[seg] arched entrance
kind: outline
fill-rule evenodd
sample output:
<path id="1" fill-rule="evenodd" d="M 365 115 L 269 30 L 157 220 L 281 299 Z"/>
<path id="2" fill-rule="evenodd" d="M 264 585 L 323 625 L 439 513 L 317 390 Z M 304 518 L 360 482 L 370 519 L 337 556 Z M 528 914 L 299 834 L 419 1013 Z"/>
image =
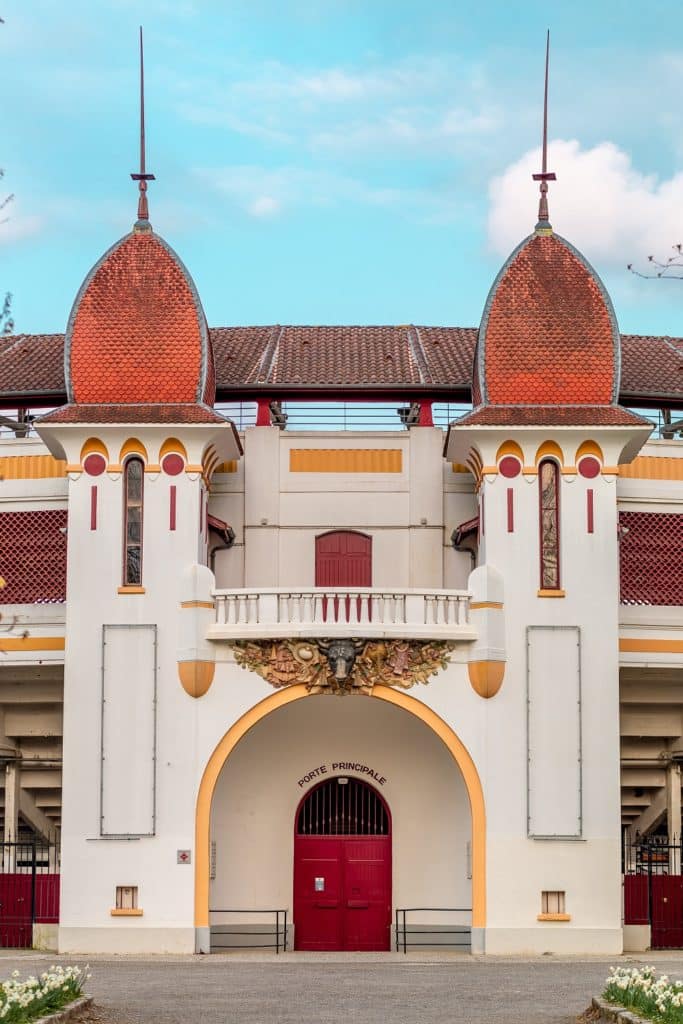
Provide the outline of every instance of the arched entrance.
<path id="1" fill-rule="evenodd" d="M 212 802 L 219 778 L 224 768 L 233 762 L 231 755 L 247 748 L 241 742 L 256 733 L 255 726 L 277 719 L 274 713 L 296 705 L 307 706 L 309 701 L 329 702 L 336 707 L 337 702 L 326 696 L 311 697 L 303 684 L 286 687 L 270 695 L 251 707 L 230 727 L 217 744 L 204 769 L 197 796 L 195 846 L 195 918 L 197 949 L 206 953 L 210 950 L 209 903 L 211 858 L 210 854 Z M 422 701 L 392 687 L 376 686 L 368 699 L 375 705 L 390 705 L 422 723 L 458 767 L 464 787 L 471 825 L 471 895 L 473 942 L 481 951 L 486 920 L 486 828 L 484 795 L 476 767 L 466 747 L 448 723 Z M 292 851 L 292 819 L 297 804 L 293 803 L 282 829 L 289 833 L 289 850 Z M 291 898 L 291 866 L 284 880 L 281 907 Z M 278 863 L 283 862 L 277 847 L 267 843 L 261 848 Z M 351 704 L 365 707 L 365 698 L 346 698 Z M 418 900 L 408 899 L 404 905 L 417 905 Z M 267 795 L 268 787 L 263 785 L 259 791 Z M 239 795 L 239 788 L 231 787 L 233 795 Z M 282 730 L 275 730 L 274 736 L 283 736 Z M 372 735 L 389 735 L 381 730 Z M 416 863 L 410 856 L 406 864 Z M 398 877 L 394 869 L 394 884 Z M 256 883 L 255 892 L 261 891 Z M 288 740 L 286 749 L 292 748 Z"/>
<path id="2" fill-rule="evenodd" d="M 294 912 L 296 949 L 326 951 L 386 951 L 390 946 L 391 908 L 391 820 L 388 807 L 377 791 L 362 779 L 337 775 L 312 789 L 301 801 L 296 814 L 294 844 Z"/>

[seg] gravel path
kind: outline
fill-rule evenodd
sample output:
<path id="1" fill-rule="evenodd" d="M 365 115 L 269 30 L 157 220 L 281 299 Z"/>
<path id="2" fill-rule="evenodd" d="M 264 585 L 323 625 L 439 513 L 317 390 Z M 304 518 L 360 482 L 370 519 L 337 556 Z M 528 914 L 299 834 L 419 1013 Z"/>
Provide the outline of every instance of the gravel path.
<path id="1" fill-rule="evenodd" d="M 221 957 L 91 958 L 89 990 L 97 1004 L 84 1018 L 84 1024 L 269 1024 L 544 1024 L 571 1024 L 601 989 L 611 963 L 636 963 L 633 957 L 614 960 L 546 957 L 532 960 L 454 956 L 347 955 L 345 960 L 333 955 L 237 956 Z M 9 954 L 0 956 L 0 977 L 6 977 L 16 966 L 23 975 L 41 971 L 52 962 L 85 962 L 33 953 L 14 957 Z M 683 957 L 647 955 L 644 962 L 656 962 L 657 968 L 673 977 L 683 978 Z"/>

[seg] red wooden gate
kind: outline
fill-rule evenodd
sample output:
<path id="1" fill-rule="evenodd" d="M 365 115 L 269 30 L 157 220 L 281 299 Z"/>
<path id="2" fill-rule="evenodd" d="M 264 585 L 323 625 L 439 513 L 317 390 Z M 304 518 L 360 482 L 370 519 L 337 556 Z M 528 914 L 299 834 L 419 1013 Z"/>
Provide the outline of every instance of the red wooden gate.
<path id="1" fill-rule="evenodd" d="M 385 804 L 373 788 L 358 779 L 334 779 L 326 781 L 308 794 L 298 809 L 294 845 L 294 908 L 295 948 L 301 950 L 337 951 L 342 950 L 384 951 L 390 949 L 391 901 L 391 842 L 389 814 Z"/>
<path id="2" fill-rule="evenodd" d="M 651 948 L 679 948 L 683 946 L 683 876 L 677 875 L 654 874 L 650 879 L 651 889 Z"/>
<path id="3" fill-rule="evenodd" d="M 333 531 L 316 537 L 316 554 L 315 583 L 316 587 L 372 587 L 372 539 L 368 535 L 353 531 Z"/>

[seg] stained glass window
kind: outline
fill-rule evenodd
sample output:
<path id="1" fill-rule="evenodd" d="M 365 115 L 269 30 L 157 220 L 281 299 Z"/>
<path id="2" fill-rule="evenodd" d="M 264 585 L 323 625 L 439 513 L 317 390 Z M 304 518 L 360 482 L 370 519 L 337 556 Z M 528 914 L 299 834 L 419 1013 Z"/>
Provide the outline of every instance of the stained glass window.
<path id="1" fill-rule="evenodd" d="M 551 460 L 542 460 L 539 469 L 540 528 L 540 585 L 542 589 L 560 589 L 559 541 L 559 477 L 557 464 Z"/>
<path id="2" fill-rule="evenodd" d="M 125 463 L 124 481 L 124 585 L 142 585 L 142 545 L 144 470 L 143 461 L 137 458 L 131 458 Z"/>

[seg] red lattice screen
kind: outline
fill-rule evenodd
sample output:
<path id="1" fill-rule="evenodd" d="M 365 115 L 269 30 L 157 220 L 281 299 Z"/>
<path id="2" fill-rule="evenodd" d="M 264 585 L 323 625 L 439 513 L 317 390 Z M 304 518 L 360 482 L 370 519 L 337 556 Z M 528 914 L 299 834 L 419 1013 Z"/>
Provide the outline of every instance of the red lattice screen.
<path id="1" fill-rule="evenodd" d="M 22 512 L 0 512 L 0 575 L 7 583 L 0 591 L 0 604 L 50 603 L 64 602 L 66 598 L 66 564 L 67 544 L 65 530 L 67 523 L 67 510 L 38 510 Z"/>
<path id="2" fill-rule="evenodd" d="M 683 514 L 661 513 L 621 512 L 619 516 L 620 532 L 620 579 L 621 603 L 632 605 L 683 605 Z"/>

